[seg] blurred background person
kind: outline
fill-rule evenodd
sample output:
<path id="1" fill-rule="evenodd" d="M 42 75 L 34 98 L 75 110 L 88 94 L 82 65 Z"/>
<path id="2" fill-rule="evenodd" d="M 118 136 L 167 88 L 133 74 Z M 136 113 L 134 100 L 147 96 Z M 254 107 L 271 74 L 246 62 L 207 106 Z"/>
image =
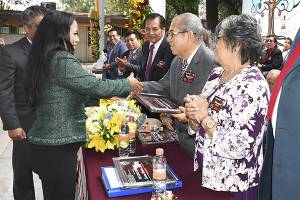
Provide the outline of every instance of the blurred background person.
<path id="1" fill-rule="evenodd" d="M 5 41 L 3 37 L 0 37 L 0 47 L 4 46 L 5 45 Z"/>
<path id="2" fill-rule="evenodd" d="M 145 25 L 144 32 L 147 40 L 142 46 L 142 65 L 140 73 L 140 79 L 143 81 L 157 81 L 161 79 L 165 75 L 169 69 L 174 56 L 171 51 L 169 45 L 165 36 L 165 32 L 166 22 L 164 17 L 157 13 L 152 13 L 146 17 L 145 21 Z"/>
<path id="3" fill-rule="evenodd" d="M 91 96 L 95 98 L 109 98 L 113 96 L 119 96 L 126 97 L 133 90 L 140 90 L 142 85 L 131 75 L 127 79 L 115 80 L 100 80 L 87 72 L 73 54 L 79 42 L 78 33 L 78 26 L 74 15 L 59 11 L 54 11 L 46 14 L 37 30 L 28 59 L 28 70 L 26 84 L 26 89 L 28 92 L 30 101 L 35 110 L 36 115 L 36 119 L 28 134 L 28 136 L 32 158 L 33 171 L 38 174 L 42 182 L 44 198 L 46 200 L 74 200 L 75 196 L 77 158 L 77 152 L 82 143 L 86 141 L 84 104 Z"/>
<path id="4" fill-rule="evenodd" d="M 272 90 L 272 89 L 276 81 L 276 80 L 278 77 L 281 71 L 279 70 L 274 69 L 270 71 L 267 76 L 266 79 L 269 85 L 271 92 Z"/>
<path id="5" fill-rule="evenodd" d="M 269 71 L 273 69 L 277 69 L 280 70 L 282 66 L 283 60 L 282 53 L 279 48 L 278 50 L 276 35 L 268 35 L 266 39 L 266 48 L 267 48 L 265 53 L 260 60 L 258 66 L 261 70 L 263 73 L 265 77 Z"/>
<path id="6" fill-rule="evenodd" d="M 284 62 L 287 58 L 288 54 L 293 42 L 291 38 L 287 37 L 287 39 L 286 37 L 283 44 L 282 57 L 283 55 L 283 60 Z"/>
<path id="7" fill-rule="evenodd" d="M 113 47 L 109 52 L 108 56 L 107 63 L 104 64 L 103 68 L 105 72 L 104 75 L 105 78 L 113 80 L 122 78 L 123 74 L 123 73 L 118 70 L 118 65 L 116 62 L 116 58 L 119 57 L 120 57 L 128 50 L 124 42 L 122 40 L 121 42 L 121 37 L 119 31 L 115 29 L 110 29 L 108 32 L 108 34 L 109 40 L 112 45 L 114 45 Z"/>
<path id="8" fill-rule="evenodd" d="M 27 134 L 33 123 L 34 119 L 33 111 L 29 103 L 24 90 L 25 76 L 28 68 L 27 65 L 27 58 L 31 45 L 33 39 L 40 22 L 43 18 L 46 12 L 45 8 L 38 6 L 32 6 L 25 9 L 22 13 L 22 21 L 24 30 L 26 34 L 23 38 L 11 44 L 8 44 L 0 49 L 0 112 L 0 116 L 3 122 L 3 129 L 8 131 L 9 136 L 13 141 L 13 146 L 12 161 L 14 177 L 13 178 L 13 191 L 15 200 L 34 200 L 35 198 L 33 179 L 31 161 L 31 156 L 27 139 Z"/>
<path id="9" fill-rule="evenodd" d="M 201 21 L 196 15 L 189 13 L 184 13 L 177 16 L 173 19 L 168 32 L 166 34 L 169 43 L 173 54 L 176 55 L 169 70 L 163 78 L 158 81 L 143 82 L 144 86 L 144 92 L 149 93 L 155 93 L 167 95 L 179 105 L 183 106 L 184 104 L 183 98 L 188 94 L 199 94 L 201 91 L 214 65 L 213 52 L 207 47 L 203 41 L 203 35 L 205 30 L 202 26 Z M 187 122 L 186 116 L 183 112 L 182 114 L 175 114 L 171 115 L 167 114 L 161 114 L 161 118 L 162 122 L 167 128 L 171 130 L 175 129 L 179 139 L 180 146 L 186 151 L 189 156 L 194 157 L 195 137 L 188 135 Z M 173 125 L 173 121 L 172 116 L 174 119 L 174 128 Z"/>
<path id="10" fill-rule="evenodd" d="M 226 18 L 216 26 L 217 39 L 215 51 L 215 58 L 217 63 L 221 66 L 214 69 L 210 75 L 202 91 L 202 95 L 192 95 L 185 98 L 186 114 L 193 123 L 189 123 L 191 129 L 198 130 L 196 137 L 194 164 L 194 169 L 202 172 L 202 186 L 217 191 L 229 191 L 238 200 L 256 200 L 259 181 L 260 172 L 263 160 L 262 150 L 263 130 L 264 119 L 266 114 L 269 97 L 269 87 L 263 75 L 254 63 L 258 61 L 262 51 L 263 45 L 260 26 L 252 16 L 248 15 L 234 15 Z"/>
<path id="11" fill-rule="evenodd" d="M 121 58 L 117 57 L 116 59 L 116 63 L 117 63 L 119 68 L 118 70 L 123 73 L 122 77 L 127 77 L 133 72 L 136 78 L 139 75 L 140 71 L 142 56 L 142 48 L 139 40 L 140 38 L 138 33 L 130 30 L 126 32 L 125 37 L 125 42 L 128 49 L 122 56 Z"/>

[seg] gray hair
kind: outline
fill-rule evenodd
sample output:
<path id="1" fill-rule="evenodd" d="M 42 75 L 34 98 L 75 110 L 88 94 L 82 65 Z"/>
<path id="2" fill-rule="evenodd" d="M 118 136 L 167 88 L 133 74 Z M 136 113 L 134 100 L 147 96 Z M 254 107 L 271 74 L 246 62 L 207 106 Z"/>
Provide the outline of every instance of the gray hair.
<path id="1" fill-rule="evenodd" d="M 217 25 L 216 30 L 217 36 L 221 32 L 224 37 L 224 40 L 228 46 L 232 48 L 232 51 L 237 45 L 241 46 L 240 52 L 241 56 L 241 63 L 243 64 L 249 60 L 251 64 L 257 62 L 262 54 L 263 44 L 262 40 L 261 29 L 255 18 L 249 15 L 243 14 L 241 15 L 233 15 L 226 18 Z"/>
<path id="2" fill-rule="evenodd" d="M 184 13 L 175 17 L 173 20 L 178 20 L 180 28 L 181 26 L 181 31 L 192 31 L 194 34 L 199 43 L 203 40 L 203 36 L 204 32 L 205 31 L 200 18 L 195 15 L 191 13 Z"/>
<path id="3" fill-rule="evenodd" d="M 29 28 L 32 24 L 33 19 L 38 16 L 43 16 L 45 15 L 47 11 L 46 8 L 45 8 L 41 6 L 38 6 L 34 5 L 36 6 L 31 6 L 25 9 L 22 13 L 21 19 L 23 24 L 29 26 Z"/>

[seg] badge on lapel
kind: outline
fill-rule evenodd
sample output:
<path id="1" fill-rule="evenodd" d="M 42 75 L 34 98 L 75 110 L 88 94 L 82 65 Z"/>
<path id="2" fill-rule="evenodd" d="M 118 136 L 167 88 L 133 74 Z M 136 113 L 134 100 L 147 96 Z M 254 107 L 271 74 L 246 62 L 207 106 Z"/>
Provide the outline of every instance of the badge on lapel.
<path id="1" fill-rule="evenodd" d="M 210 104 L 209 107 L 213 110 L 217 112 L 219 112 L 223 106 L 225 102 L 225 101 L 224 99 L 217 96 L 215 96 L 213 100 Z"/>
<path id="2" fill-rule="evenodd" d="M 165 66 L 166 62 L 162 61 L 159 61 L 157 65 L 157 67 L 162 68 Z"/>
<path id="3" fill-rule="evenodd" d="M 183 78 L 184 83 L 185 82 L 192 83 L 193 82 L 195 77 L 195 73 L 194 73 L 191 71 L 186 71 L 185 73 L 184 71 Z"/>

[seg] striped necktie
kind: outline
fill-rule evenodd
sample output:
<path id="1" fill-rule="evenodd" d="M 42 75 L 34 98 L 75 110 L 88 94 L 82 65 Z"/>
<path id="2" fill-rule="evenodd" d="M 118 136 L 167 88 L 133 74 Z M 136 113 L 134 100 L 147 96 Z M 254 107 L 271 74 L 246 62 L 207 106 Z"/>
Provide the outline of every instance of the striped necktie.
<path id="1" fill-rule="evenodd" d="M 182 78 L 183 76 L 183 75 L 185 72 L 188 66 L 188 64 L 187 60 L 183 59 L 181 65 L 181 74 L 180 74 Z"/>

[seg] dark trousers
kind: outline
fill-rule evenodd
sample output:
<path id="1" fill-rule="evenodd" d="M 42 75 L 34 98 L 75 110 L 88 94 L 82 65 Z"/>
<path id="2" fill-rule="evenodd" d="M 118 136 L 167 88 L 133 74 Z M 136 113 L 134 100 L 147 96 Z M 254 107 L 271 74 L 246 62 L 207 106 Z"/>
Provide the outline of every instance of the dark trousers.
<path id="1" fill-rule="evenodd" d="M 12 156 L 13 174 L 14 172 L 13 181 L 13 189 L 14 199 L 17 200 L 35 200 L 34 186 L 33 181 L 32 168 L 31 163 L 30 146 L 27 140 L 23 140 L 21 141 L 13 141 L 13 151 Z"/>
<path id="2" fill-rule="evenodd" d="M 76 178 L 77 153 L 81 143 L 72 143 L 74 144 L 58 145 L 38 145 L 30 144 L 32 156 L 33 167 L 33 171 L 38 174 L 41 180 L 43 189 L 44 200 L 75 200 Z"/>

